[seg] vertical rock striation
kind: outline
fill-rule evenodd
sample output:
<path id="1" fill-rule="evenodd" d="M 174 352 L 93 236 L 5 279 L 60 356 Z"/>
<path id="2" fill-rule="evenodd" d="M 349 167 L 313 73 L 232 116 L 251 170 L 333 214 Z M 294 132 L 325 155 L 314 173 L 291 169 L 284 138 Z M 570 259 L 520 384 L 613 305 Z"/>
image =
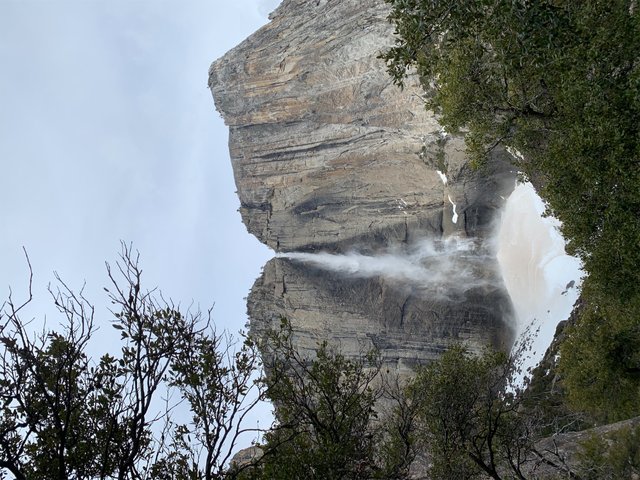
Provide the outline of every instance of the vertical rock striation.
<path id="1" fill-rule="evenodd" d="M 432 113 L 425 110 L 416 78 L 410 79 L 403 91 L 393 85 L 378 54 L 393 43 L 393 30 L 386 20 L 387 8 L 382 0 L 284 0 L 271 17 L 271 22 L 213 64 L 208 77 L 216 106 L 229 128 L 229 144 L 243 220 L 250 232 L 277 252 L 321 252 L 343 253 L 355 250 L 372 255 L 394 248 L 401 250 L 425 238 L 465 237 L 478 240 L 475 276 L 486 280 L 443 296 L 421 286 L 381 276 L 347 276 L 285 258 L 275 258 L 268 262 L 247 299 L 252 333 L 257 334 L 285 315 L 293 324 L 300 347 L 312 349 L 319 340 L 326 338 L 339 342 L 344 351 L 356 354 L 375 345 L 380 349 L 390 365 L 403 369 L 432 358 L 453 342 L 466 341 L 474 348 L 489 344 L 508 346 L 512 339 L 511 304 L 499 278 L 488 240 L 496 214 L 514 184 L 508 154 L 496 150 L 486 169 L 475 171 L 468 165 L 462 139 L 445 133 Z"/>

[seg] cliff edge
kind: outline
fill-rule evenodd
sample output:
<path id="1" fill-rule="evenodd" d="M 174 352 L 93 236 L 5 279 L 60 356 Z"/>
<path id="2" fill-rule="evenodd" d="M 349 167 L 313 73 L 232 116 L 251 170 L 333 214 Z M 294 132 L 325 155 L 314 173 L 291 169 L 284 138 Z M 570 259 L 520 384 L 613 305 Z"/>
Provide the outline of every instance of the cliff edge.
<path id="1" fill-rule="evenodd" d="M 444 132 L 433 113 L 425 110 L 417 78 L 410 79 L 403 90 L 393 85 L 378 54 L 393 43 L 393 29 L 386 20 L 387 8 L 382 0 L 284 0 L 271 16 L 272 21 L 211 65 L 208 82 L 217 107 L 229 129 L 229 146 L 244 224 L 258 239 L 279 253 L 301 252 L 346 255 L 358 252 L 362 262 L 380 255 L 408 258 L 421 242 L 430 242 L 433 256 L 452 255 L 455 270 L 442 270 L 432 258 L 418 260 L 425 276 L 401 278 L 374 269 L 366 274 L 353 269 L 337 269 L 294 258 L 275 257 L 265 267 L 247 299 L 251 332 L 258 335 L 285 315 L 292 323 L 300 348 L 313 349 L 322 338 L 339 342 L 344 352 L 356 355 L 372 346 L 379 348 L 389 366 L 404 370 L 435 357 L 452 342 L 465 342 L 475 349 L 487 344 L 509 348 L 512 341 L 512 306 L 501 280 L 489 240 L 500 208 L 515 184 L 508 153 L 496 150 L 485 169 L 473 170 L 466 159 L 463 139 Z M 436 288 L 429 280 L 431 274 L 439 279 Z M 455 251 L 455 241 L 467 247 Z"/>

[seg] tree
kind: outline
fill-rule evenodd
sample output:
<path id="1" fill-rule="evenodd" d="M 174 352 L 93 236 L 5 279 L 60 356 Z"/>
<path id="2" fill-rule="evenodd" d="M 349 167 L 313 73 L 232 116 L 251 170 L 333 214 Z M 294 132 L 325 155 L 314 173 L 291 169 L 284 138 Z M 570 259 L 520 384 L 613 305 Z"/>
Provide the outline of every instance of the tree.
<path id="1" fill-rule="evenodd" d="M 246 414 L 263 395 L 252 376 L 260 367 L 255 345 L 247 341 L 235 351 L 227 336 L 215 333 L 208 315 L 181 311 L 154 291 L 142 289 L 139 257 L 125 244 L 114 272 L 107 264 L 111 287 L 106 289 L 114 309 L 112 324 L 120 333 L 122 343 L 119 355 L 105 354 L 96 362 L 87 354 L 87 347 L 96 333 L 93 308 L 81 292 L 76 294 L 57 276 L 59 288 L 51 291 L 55 305 L 63 317 L 62 329 L 33 335 L 21 317 L 24 307 L 32 300 L 30 279 L 28 299 L 17 305 L 10 293 L 0 316 L 0 471 L 19 479 L 116 479 L 169 478 L 210 479 L 226 476 L 226 464 L 243 429 L 242 424 Z M 193 415 L 192 421 L 185 425 L 173 423 L 170 412 L 177 405 L 168 403 L 174 397 L 188 405 Z M 165 409 L 157 409 L 163 393 L 168 404 Z"/>
<path id="2" fill-rule="evenodd" d="M 407 388 L 407 399 L 416 411 L 413 440 L 430 458 L 429 478 L 446 480 L 490 477 L 497 480 L 511 478 L 526 479 L 537 464 L 542 462 L 570 478 L 576 477 L 561 461 L 538 451 L 535 446 L 543 426 L 537 411 L 523 403 L 523 388 L 515 380 L 521 373 L 523 357 L 530 344 L 525 340 L 510 354 L 487 349 L 480 355 L 473 354 L 463 345 L 453 345 L 437 360 L 421 368 Z"/>
<path id="3" fill-rule="evenodd" d="M 262 446 L 262 457 L 257 467 L 245 472 L 243 479 L 263 480 L 299 478 L 340 479 L 408 479 L 418 471 L 434 479 L 509 478 L 525 479 L 540 462 L 573 479 L 575 475 L 560 460 L 538 451 L 535 446 L 545 425 L 536 408 L 523 402 L 523 389 L 514 381 L 520 374 L 523 357 L 530 345 L 525 341 L 511 355 L 489 349 L 477 356 L 461 345 L 454 345 L 438 359 L 418 369 L 415 377 L 404 386 L 397 380 L 380 374 L 378 357 L 367 355 L 351 360 L 322 342 L 313 356 L 302 356 L 292 347 L 289 326 L 285 323 L 285 333 L 276 335 L 269 345 L 267 382 L 273 382 L 268 394 L 276 407 L 276 425 L 266 435 Z M 387 411 L 383 414 L 383 402 Z"/>
<path id="4" fill-rule="evenodd" d="M 402 470 L 410 464 L 409 456 L 394 455 L 391 463 L 389 437 L 385 434 L 386 420 L 378 417 L 378 403 L 385 391 L 380 375 L 381 359 L 375 351 L 362 354 L 359 358 L 351 359 L 324 342 L 320 343 L 313 356 L 304 356 L 296 350 L 292 341 L 292 330 L 287 321 L 283 319 L 282 330 L 271 334 L 262 346 L 267 368 L 268 396 L 275 406 L 276 426 L 266 434 L 262 447 L 264 454 L 260 467 L 252 472 L 256 479 L 286 479 L 303 478 L 328 480 L 341 479 L 402 478 Z"/>
<path id="5" fill-rule="evenodd" d="M 283 319 L 281 330 L 270 334 L 261 346 L 268 374 L 262 380 L 268 384 L 267 394 L 275 408 L 276 423 L 260 444 L 261 458 L 240 475 L 243 480 L 268 480 L 297 478 L 340 479 L 409 479 L 417 472 L 434 479 L 511 478 L 525 479 L 538 464 L 543 463 L 572 479 L 576 476 L 560 460 L 536 450 L 535 444 L 546 425 L 534 404 L 524 402 L 523 387 L 515 381 L 522 376 L 522 365 L 531 343 L 529 335 L 509 354 L 488 349 L 480 355 L 473 354 L 463 345 L 454 345 L 438 359 L 418 369 L 415 377 L 404 382 L 382 370 L 379 356 L 374 351 L 351 359 L 322 341 L 313 355 L 303 355 L 294 348 L 292 327 Z"/>
<path id="6" fill-rule="evenodd" d="M 601 296 L 595 303 L 597 307 L 586 308 L 579 317 L 579 323 L 569 326 L 567 338 L 560 346 L 560 373 L 571 405 L 589 414 L 600 423 L 617 421 L 632 417 L 640 412 L 640 325 L 638 321 L 640 309 L 640 295 L 636 295 L 631 300 L 623 301 Z"/>
<path id="7" fill-rule="evenodd" d="M 583 285 L 584 317 L 569 336 L 576 352 L 592 348 L 590 364 L 603 366 L 594 378 L 611 378 L 614 374 L 603 372 L 611 354 L 610 331 L 629 352 L 640 349 L 640 340 L 621 320 L 639 316 L 640 252 L 640 127 L 640 11 L 635 0 L 585 1 L 555 0 L 386 0 L 391 6 L 390 19 L 396 27 L 397 44 L 382 55 L 395 82 L 401 84 L 414 67 L 429 98 L 427 106 L 437 112 L 443 125 L 452 132 L 464 131 L 469 151 L 480 166 L 486 153 L 500 144 L 508 147 L 519 158 L 517 166 L 536 182 L 550 213 L 560 219 L 568 251 L 581 257 L 588 276 Z M 589 398 L 590 384 L 580 380 L 567 384 L 581 398 Z M 629 371 L 618 371 L 636 395 L 640 382 L 636 374 Z M 604 324 L 599 336 L 583 331 L 594 326 L 588 319 L 596 317 Z M 566 373 L 582 367 L 579 363 L 570 365 L 563 354 L 560 360 Z M 600 381 L 597 389 L 607 388 Z"/>
<path id="8" fill-rule="evenodd" d="M 152 478 L 191 479 L 234 479 L 242 469 L 229 470 L 229 463 L 241 436 L 248 433 L 258 434 L 260 429 L 247 427 L 245 419 L 258 403 L 265 399 L 265 387 L 259 377 L 261 370 L 260 358 L 255 344 L 246 339 L 240 348 L 235 348 L 235 343 L 231 337 L 225 334 L 219 335 L 215 333 L 206 335 L 197 331 L 189 346 L 179 350 L 175 356 L 169 377 L 169 385 L 175 388 L 190 407 L 192 418 L 190 424 L 177 424 L 174 430 L 172 440 L 163 460 L 155 464 L 152 470 Z"/>
<path id="9" fill-rule="evenodd" d="M 532 437 L 527 434 L 516 413 L 518 405 L 515 395 L 505 390 L 510 367 L 508 356 L 500 352 L 487 351 L 481 356 L 474 356 L 463 346 L 454 346 L 445 352 L 441 358 L 421 369 L 409 386 L 408 393 L 410 400 L 419 405 L 419 438 L 426 443 L 432 460 L 429 476 L 435 479 L 462 479 L 477 478 L 482 472 L 495 479 L 505 478 L 499 471 L 506 465 L 511 465 L 516 478 L 523 478 L 521 470 L 522 463 L 530 460 L 527 450 Z"/>

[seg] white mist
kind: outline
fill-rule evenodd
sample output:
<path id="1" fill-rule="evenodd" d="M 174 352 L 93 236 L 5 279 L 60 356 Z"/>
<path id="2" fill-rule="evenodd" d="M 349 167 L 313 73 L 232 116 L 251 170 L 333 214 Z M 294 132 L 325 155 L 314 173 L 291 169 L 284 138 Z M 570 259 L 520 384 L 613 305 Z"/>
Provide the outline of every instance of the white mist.
<path id="1" fill-rule="evenodd" d="M 531 355 L 526 367 L 535 366 L 541 359 L 552 340 L 557 324 L 562 320 L 567 319 L 578 296 L 582 274 L 580 260 L 565 253 L 565 242 L 558 229 L 559 221 L 552 217 L 544 217 L 545 206 L 530 183 L 518 183 L 506 203 L 497 233 L 497 257 L 505 284 L 513 303 L 517 320 L 517 334 L 521 335 L 528 326 L 533 331 L 539 328 L 539 332 L 533 343 Z"/>
<path id="2" fill-rule="evenodd" d="M 490 275 L 481 275 L 484 266 L 490 257 L 490 253 L 484 249 L 473 240 L 455 237 L 450 237 L 443 240 L 424 239 L 410 246 L 393 248 L 375 255 L 365 255 L 354 251 L 346 254 L 314 253 L 305 253 L 295 252 L 278 254 L 277 257 L 283 257 L 337 273 L 346 277 L 359 278 L 381 277 L 410 284 L 414 287 L 444 300 L 463 294 L 468 290 L 480 287 L 497 287 L 500 283 L 498 278 Z"/>

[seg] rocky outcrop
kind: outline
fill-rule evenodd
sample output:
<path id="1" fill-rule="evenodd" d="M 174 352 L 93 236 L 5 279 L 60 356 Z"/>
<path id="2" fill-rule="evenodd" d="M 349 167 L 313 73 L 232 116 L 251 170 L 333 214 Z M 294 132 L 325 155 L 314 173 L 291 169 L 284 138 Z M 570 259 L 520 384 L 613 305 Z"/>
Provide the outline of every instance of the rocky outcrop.
<path id="1" fill-rule="evenodd" d="M 496 264 L 485 241 L 502 203 L 514 185 L 508 154 L 496 150 L 487 167 L 477 172 L 468 165 L 462 138 L 445 134 L 434 115 L 423 108 L 422 91 L 412 77 L 403 91 L 393 85 L 378 54 L 393 43 L 392 28 L 386 20 L 387 8 L 382 0 L 285 0 L 272 15 L 271 22 L 211 65 L 209 83 L 217 107 L 229 128 L 229 145 L 241 207 L 240 212 L 248 230 L 277 252 L 320 252 L 344 253 L 355 250 L 372 256 L 393 248 L 401 251 L 424 238 L 439 239 L 453 237 L 479 239 L 474 262 L 475 276 L 484 280 L 443 296 L 412 282 L 402 282 L 382 275 L 348 276 L 286 258 L 273 258 L 254 285 L 248 303 L 252 333 L 261 332 L 281 316 L 290 318 L 302 347 L 312 349 L 318 340 L 329 337 L 340 342 L 343 350 L 355 354 L 375 344 L 392 365 L 403 368 L 432 358 L 452 342 L 465 341 L 475 348 L 488 343 L 506 346 L 511 342 L 511 304 L 495 270 Z"/>
<path id="2" fill-rule="evenodd" d="M 539 480 L 554 480 L 560 478 L 600 478 L 604 479 L 619 478 L 627 478 L 636 479 L 637 475 L 628 476 L 616 471 L 615 467 L 631 472 L 637 472 L 637 445 L 631 443 L 640 430 L 640 416 L 630 419 L 585 430 L 554 435 L 543 439 L 536 443 L 535 447 L 539 455 L 538 460 L 530 465 L 524 471 L 528 478 Z M 593 465 L 595 459 L 591 458 L 585 446 L 595 441 L 602 441 L 602 449 L 596 452 L 602 456 L 602 463 L 598 467 Z M 612 452 L 615 462 L 605 460 Z"/>

